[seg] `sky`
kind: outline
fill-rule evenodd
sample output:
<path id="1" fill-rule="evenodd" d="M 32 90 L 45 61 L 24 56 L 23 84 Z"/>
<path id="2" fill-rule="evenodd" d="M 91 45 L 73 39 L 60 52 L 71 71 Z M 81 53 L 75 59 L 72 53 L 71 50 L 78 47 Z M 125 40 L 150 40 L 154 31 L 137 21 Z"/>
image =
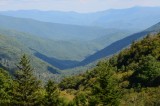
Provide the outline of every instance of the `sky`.
<path id="1" fill-rule="evenodd" d="M 0 11 L 11 10 L 30 10 L 34 9 L 39 10 L 51 10 L 68 11 L 83 12 L 93 12 L 105 10 L 109 9 L 113 9 L 128 8 L 136 6 L 150 6 L 148 7 L 160 6 L 160 0 L 0 0 Z"/>

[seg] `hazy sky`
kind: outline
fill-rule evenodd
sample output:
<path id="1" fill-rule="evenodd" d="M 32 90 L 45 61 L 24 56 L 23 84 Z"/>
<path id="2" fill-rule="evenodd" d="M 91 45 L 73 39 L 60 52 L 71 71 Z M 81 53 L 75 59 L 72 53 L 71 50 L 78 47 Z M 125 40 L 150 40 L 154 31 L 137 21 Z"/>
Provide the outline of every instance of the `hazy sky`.
<path id="1" fill-rule="evenodd" d="M 160 0 L 0 0 L 0 10 L 23 10 L 30 9 L 47 10 L 55 10 L 68 11 L 85 12 L 101 11 L 102 10 L 118 8 L 126 8 L 136 6 L 160 6 Z"/>

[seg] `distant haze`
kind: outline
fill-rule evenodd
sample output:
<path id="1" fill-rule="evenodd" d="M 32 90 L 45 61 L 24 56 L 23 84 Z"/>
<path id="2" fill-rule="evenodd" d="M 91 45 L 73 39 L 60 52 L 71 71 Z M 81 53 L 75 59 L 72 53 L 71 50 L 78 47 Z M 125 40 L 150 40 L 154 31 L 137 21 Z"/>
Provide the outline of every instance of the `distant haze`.
<path id="1" fill-rule="evenodd" d="M 152 6 L 150 7 L 160 6 L 160 0 L 0 0 L 0 9 L 1 11 L 12 10 L 29 10 L 33 9 L 42 10 L 50 10 L 67 11 L 84 12 L 92 12 L 105 10 L 109 9 L 126 8 L 137 6 Z"/>

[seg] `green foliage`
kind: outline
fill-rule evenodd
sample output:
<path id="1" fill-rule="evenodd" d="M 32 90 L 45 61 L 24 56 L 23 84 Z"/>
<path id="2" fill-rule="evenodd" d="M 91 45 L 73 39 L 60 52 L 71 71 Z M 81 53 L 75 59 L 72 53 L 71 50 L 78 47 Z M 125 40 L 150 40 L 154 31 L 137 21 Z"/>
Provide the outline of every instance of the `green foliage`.
<path id="1" fill-rule="evenodd" d="M 61 81 L 59 85 L 59 86 L 62 90 L 65 89 L 76 89 L 76 91 L 79 87 L 79 86 L 83 80 L 83 76 L 73 77 L 75 76 L 67 78 L 66 78 Z"/>
<path id="2" fill-rule="evenodd" d="M 115 71 L 113 67 L 108 63 L 110 62 L 104 62 L 106 63 L 101 63 L 97 68 L 98 72 L 98 76 L 97 80 L 94 84 L 92 91 L 93 98 L 93 100 L 91 96 L 91 102 L 92 100 L 91 104 L 95 99 L 94 103 L 100 104 L 106 106 L 110 106 L 115 105 L 113 106 L 118 106 L 120 97 L 120 93 L 118 85 L 118 83 L 114 77 L 114 73 Z"/>
<path id="3" fill-rule="evenodd" d="M 70 90 L 69 93 L 75 95 L 74 102 L 76 105 L 83 106 L 97 106 L 102 105 L 107 106 L 133 106 L 137 105 L 142 106 L 158 106 L 159 104 L 159 92 L 160 70 L 160 34 L 156 35 L 148 36 L 142 40 L 133 43 L 130 48 L 124 49 L 126 50 L 121 51 L 121 53 L 103 61 L 99 62 L 95 68 L 86 72 L 85 74 L 79 75 L 64 79 L 60 85 L 63 89 L 61 90 Z M 71 87 L 66 87 L 71 83 L 69 82 L 73 83 Z"/>
<path id="4" fill-rule="evenodd" d="M 160 95 L 159 96 L 160 90 L 160 88 L 159 87 L 153 88 L 154 87 L 150 88 L 142 88 L 141 91 L 137 92 L 133 90 L 135 89 L 128 89 L 123 91 L 124 94 L 123 97 L 120 102 L 121 102 L 120 105 L 121 106 L 159 106 L 160 104 L 160 99 L 159 101 Z"/>
<path id="5" fill-rule="evenodd" d="M 15 75 L 13 93 L 12 91 L 13 95 L 13 102 L 12 100 L 13 105 L 20 105 L 24 106 L 29 105 L 36 105 L 38 98 L 36 94 L 37 90 L 40 89 L 40 80 L 39 82 L 33 74 L 33 69 L 31 68 L 29 59 L 25 56 L 27 55 L 23 55 L 19 63 L 19 65 L 17 65 L 17 66 L 19 70 L 17 71 L 16 71 Z"/>
<path id="6" fill-rule="evenodd" d="M 48 68 L 49 66 L 52 70 L 53 69 L 57 72 L 59 72 L 58 69 L 57 69 L 49 64 L 35 57 L 31 52 L 28 47 L 25 46 L 27 45 L 24 45 L 17 40 L 18 38 L 16 40 L 16 35 L 19 36 L 24 36 L 26 35 L 22 35 L 20 33 L 20 35 L 16 33 L 15 35 L 11 36 L 10 34 L 6 35 L 0 35 L 0 67 L 4 67 L 4 69 L 8 71 L 13 75 L 17 69 L 17 67 L 15 65 L 23 53 L 27 54 L 31 59 L 31 63 L 34 68 L 34 72 L 33 74 L 37 77 L 42 80 L 42 81 L 47 80 L 50 78 L 54 78 L 58 79 L 58 75 L 53 75 Z M 1 34 L 1 30 L 0 32 Z"/>
<path id="7" fill-rule="evenodd" d="M 127 67 L 126 68 L 126 70 L 131 70 L 129 69 L 133 70 L 138 66 L 140 59 L 141 61 L 143 57 L 150 55 L 154 56 L 157 60 L 160 58 L 160 34 L 156 35 L 158 36 L 149 36 L 140 41 L 137 41 L 135 44 L 134 42 L 128 50 L 128 48 L 123 51 L 121 51 L 121 52 L 118 56 L 117 62 L 117 66 L 119 69 L 123 66 Z"/>
<path id="8" fill-rule="evenodd" d="M 77 92 L 75 99 L 74 97 L 74 101 L 76 105 L 77 106 L 87 106 L 88 105 L 87 96 L 84 92 L 79 92 L 78 94 Z"/>
<path id="9" fill-rule="evenodd" d="M 49 80 L 46 85 L 45 87 L 46 93 L 44 100 L 45 101 L 44 105 L 51 106 L 60 106 L 58 105 L 62 104 L 63 101 L 61 100 L 59 96 L 60 94 L 60 92 L 57 85 L 56 85 L 54 81 Z"/>
<path id="10" fill-rule="evenodd" d="M 132 78 L 132 83 L 139 83 L 144 86 L 156 86 L 160 84 L 160 83 L 155 83 L 157 82 L 156 80 L 160 75 L 160 62 L 156 60 L 156 58 L 150 55 L 145 57 L 144 57 L 139 64 L 139 66 L 135 71 L 131 78 Z"/>
<path id="11" fill-rule="evenodd" d="M 12 88 L 12 84 L 13 82 L 11 78 L 7 72 L 5 70 L 1 69 L 0 70 L 0 105 L 4 105 L 2 106 L 7 105 L 9 105 L 11 101 L 12 97 L 11 96 Z"/>
<path id="12" fill-rule="evenodd" d="M 142 40 L 137 42 L 133 43 L 130 48 L 126 49 L 119 54 L 109 59 L 104 60 L 98 63 L 94 69 L 90 70 L 83 74 L 71 77 L 64 79 L 58 86 L 53 80 L 49 80 L 44 87 L 42 87 L 39 80 L 37 80 L 33 73 L 34 72 L 30 64 L 30 60 L 24 54 L 22 57 L 18 65 L 17 66 L 18 70 L 13 78 L 6 72 L 0 68 L 0 105 L 13 106 L 45 106 L 43 105 L 52 106 L 133 106 L 137 105 L 144 106 L 159 106 L 160 104 L 159 97 L 160 99 L 159 93 L 160 89 L 158 86 L 160 85 L 159 80 L 160 82 L 160 33 L 156 36 L 148 36 Z M 68 96 L 73 96 L 72 98 L 68 99 L 62 97 L 61 90 L 65 90 L 63 91 L 69 93 Z M 7 61 L 5 64 L 7 65 Z"/>
<path id="13" fill-rule="evenodd" d="M 160 76 L 160 55 L 160 34 L 156 34 L 158 35 L 149 35 L 145 38 L 144 39 L 133 43 L 130 48 L 128 48 L 123 51 L 121 51 L 121 53 L 117 55 L 117 62 L 114 63 L 117 63 L 112 65 L 118 68 L 116 69 L 119 71 L 130 71 L 130 70 L 134 71 L 133 75 L 129 78 L 130 80 L 130 85 L 135 86 L 137 86 L 139 82 L 142 86 L 159 86 L 160 84 L 158 80 L 159 80 Z M 113 58 L 110 59 L 113 60 Z M 111 62 L 113 63 L 112 60 Z"/>

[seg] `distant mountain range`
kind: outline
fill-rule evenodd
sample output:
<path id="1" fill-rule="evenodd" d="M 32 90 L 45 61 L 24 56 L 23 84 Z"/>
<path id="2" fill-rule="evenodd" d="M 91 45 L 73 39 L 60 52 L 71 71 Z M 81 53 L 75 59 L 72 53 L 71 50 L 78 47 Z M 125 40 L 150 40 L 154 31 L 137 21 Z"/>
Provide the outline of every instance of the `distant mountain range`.
<path id="1" fill-rule="evenodd" d="M 32 19 L 16 18 L 8 16 L 0 15 L 0 28 L 8 30 L 4 32 L 4 30 L 2 31 L 4 35 L 7 33 L 17 35 L 17 33 L 21 32 L 26 33 L 26 36 L 21 36 L 22 43 L 24 43 L 28 46 L 49 57 L 51 57 L 63 60 L 78 60 L 78 61 L 82 60 L 87 56 L 103 48 L 111 43 L 124 37 L 134 32 L 133 31 L 116 29 L 109 29 L 94 27 L 85 26 L 71 25 L 53 23 L 37 21 Z M 103 40 L 100 39 L 103 38 Z M 29 37 L 27 36 L 30 35 Z"/>
<path id="2" fill-rule="evenodd" d="M 160 31 L 160 12 L 160 7 L 134 7 L 134 8 L 114 10 L 109 10 L 100 12 L 92 13 L 86 13 L 84 14 L 72 12 L 66 12 L 44 11 L 30 10 L 10 11 L 0 12 L 0 67 L 10 67 L 11 73 L 15 67 L 15 63 L 22 54 L 25 53 L 29 55 L 33 60 L 33 64 L 36 68 L 37 72 L 44 78 L 49 77 L 60 77 L 59 74 L 63 74 L 61 70 L 64 70 L 87 65 L 105 57 L 107 57 L 116 53 L 128 46 L 134 41 L 139 39 L 145 36 L 150 33 L 156 33 Z"/>
<path id="3" fill-rule="evenodd" d="M 97 26 L 106 28 L 123 29 L 127 29 L 131 30 L 140 31 L 145 29 L 159 22 L 160 16 L 160 7 L 132 7 L 134 8 L 120 9 L 112 9 L 104 11 L 92 13 L 85 13 L 67 12 L 51 11 L 47 11 L 29 10 L 9 11 L 4 11 L 0 12 L 0 14 L 17 17 L 25 18 L 29 18 L 47 22 L 59 23 L 66 24 L 78 25 Z"/>
<path id="4" fill-rule="evenodd" d="M 63 41 L 79 39 L 82 40 L 92 40 L 98 38 L 96 37 L 105 36 L 105 35 L 107 32 L 108 31 L 104 28 L 94 27 L 83 26 L 75 25 L 70 25 L 55 23 L 44 22 L 31 19 L 17 18 L 8 16 L 0 15 L 0 26 L 1 28 L 10 29 L 18 31 L 24 32 L 35 35 L 37 36 L 46 38 L 56 40 L 65 40 Z"/>

